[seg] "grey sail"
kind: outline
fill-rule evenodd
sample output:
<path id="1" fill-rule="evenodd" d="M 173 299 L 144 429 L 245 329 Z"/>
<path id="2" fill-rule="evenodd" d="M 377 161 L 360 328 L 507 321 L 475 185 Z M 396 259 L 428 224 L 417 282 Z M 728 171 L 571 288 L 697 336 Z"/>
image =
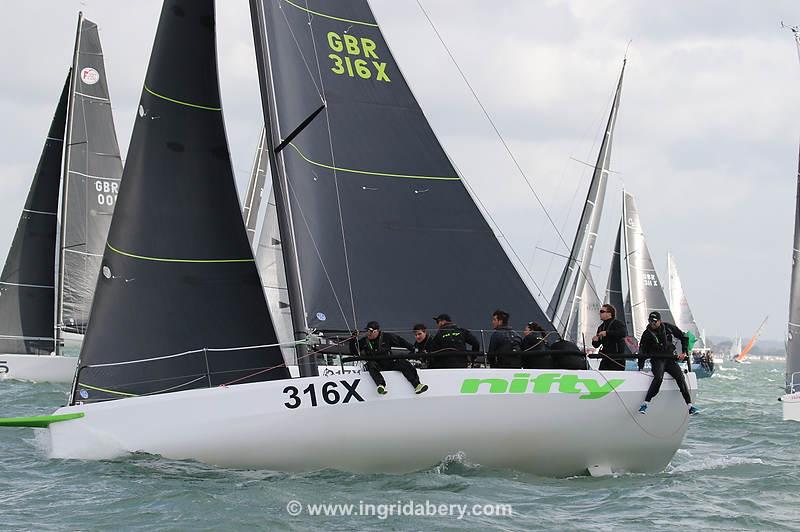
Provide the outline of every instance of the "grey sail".
<path id="1" fill-rule="evenodd" d="M 707 347 L 703 344 L 702 336 L 694 318 L 685 295 L 674 258 L 668 253 L 668 283 L 669 305 L 677 326 L 684 332 L 691 331 L 697 340 L 696 346 L 699 348 Z"/>
<path id="2" fill-rule="evenodd" d="M 623 222 L 621 218 L 616 238 L 615 245 L 608 277 L 606 291 L 605 301 L 613 306 L 617 313 L 618 318 L 622 317 L 626 310 L 623 298 L 622 283 L 621 258 L 621 243 Z"/>
<path id="3" fill-rule="evenodd" d="M 295 349 L 291 347 L 294 337 L 286 276 L 279 230 L 274 191 L 271 191 L 265 208 L 263 224 L 256 250 L 256 261 L 265 295 L 268 303 L 270 315 L 279 341 L 282 345 L 282 351 L 287 364 L 293 365 L 297 363 Z"/>
<path id="4" fill-rule="evenodd" d="M 296 254 L 296 259 L 287 260 L 287 280 L 290 294 L 304 306 L 291 309 L 299 327 L 351 331 L 371 320 L 378 320 L 384 330 L 409 331 L 413 324 L 446 311 L 461 325 L 473 329 L 486 328 L 494 308 L 505 308 L 518 324 L 533 320 L 552 331 L 552 327 L 448 159 L 400 71 L 366 1 L 333 2 L 313 0 L 301 3 L 284 0 L 251 0 L 263 104 L 275 158 L 273 181 L 278 205 L 289 217 L 280 216 L 284 254 Z"/>
<path id="5" fill-rule="evenodd" d="M 0 277 L 0 353 L 18 353 L 47 354 L 55 349 L 54 309 L 55 305 L 55 255 L 57 235 L 57 216 L 64 133 L 69 85 L 69 76 L 63 88 L 25 204 Z"/>
<path id="6" fill-rule="evenodd" d="M 591 339 L 595 334 L 600 321 L 599 312 L 602 302 L 598 296 L 598 292 L 590 272 L 586 271 L 587 277 L 580 299 L 578 315 L 576 319 L 577 323 L 575 342 L 581 347 L 591 348 Z"/>
<path id="7" fill-rule="evenodd" d="M 800 389 L 800 378 L 794 378 L 795 386 L 791 389 L 792 377 L 796 372 L 800 372 L 800 162 L 798 163 L 797 192 L 792 261 L 791 286 L 789 312 L 786 369 L 787 392 L 791 393 Z M 798 53 L 800 53 L 800 41 L 798 41 Z"/>
<path id="8" fill-rule="evenodd" d="M 593 283 L 587 283 L 589 271 L 602 213 L 609 172 L 612 141 L 620 101 L 625 65 L 624 61 L 619 77 L 614 98 L 587 196 L 568 260 L 557 284 L 548 310 L 557 328 L 563 332 L 568 339 L 579 340 L 575 337 L 570 337 L 576 327 L 572 322 L 579 318 L 580 297 L 587 284 L 593 292 L 593 299 L 600 300 Z"/>
<path id="9" fill-rule="evenodd" d="M 122 164 L 114 125 L 102 50 L 97 25 L 79 15 L 68 107 L 61 212 L 60 266 L 57 317 L 61 330 L 82 333 L 85 329 L 100 268 L 100 264 L 122 176 Z"/>
<path id="10" fill-rule="evenodd" d="M 624 245 L 630 290 L 631 321 L 633 328 L 627 332 L 639 340 L 646 326 L 648 314 L 653 311 L 659 311 L 663 321 L 674 323 L 674 318 L 672 314 L 645 240 L 638 211 L 633 195 L 627 192 L 623 192 L 623 216 L 625 221 L 624 240 Z"/>
<path id="11" fill-rule="evenodd" d="M 261 205 L 268 167 L 268 157 L 265 151 L 265 129 L 262 128 L 258 146 L 255 157 L 246 194 L 244 199 L 243 216 L 248 238 L 251 244 L 254 242 L 258 220 L 259 211 Z"/>

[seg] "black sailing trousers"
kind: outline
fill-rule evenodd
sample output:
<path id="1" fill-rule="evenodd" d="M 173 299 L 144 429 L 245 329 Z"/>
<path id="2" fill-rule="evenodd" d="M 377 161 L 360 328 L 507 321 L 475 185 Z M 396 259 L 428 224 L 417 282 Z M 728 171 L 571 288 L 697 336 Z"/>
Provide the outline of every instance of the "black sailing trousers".
<path id="1" fill-rule="evenodd" d="M 376 385 L 386 385 L 385 380 L 380 371 L 400 371 L 411 384 L 415 387 L 421 383 L 416 370 L 407 360 L 399 359 L 389 360 L 369 361 L 365 362 L 365 367 L 374 381 Z"/>
<path id="2" fill-rule="evenodd" d="M 675 360 L 663 358 L 651 358 L 651 365 L 653 378 L 645 398 L 645 402 L 649 402 L 652 398 L 658 394 L 663 381 L 663 376 L 665 372 L 672 376 L 675 380 L 686 403 L 691 403 L 691 398 L 681 368 Z"/>

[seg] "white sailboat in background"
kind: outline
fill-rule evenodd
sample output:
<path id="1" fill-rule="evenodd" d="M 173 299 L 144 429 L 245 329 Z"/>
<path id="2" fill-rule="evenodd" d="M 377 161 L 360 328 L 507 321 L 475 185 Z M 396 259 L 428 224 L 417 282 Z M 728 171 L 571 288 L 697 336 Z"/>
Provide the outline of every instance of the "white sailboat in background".
<path id="1" fill-rule="evenodd" d="M 667 256 L 668 272 L 668 283 L 669 305 L 675 319 L 675 325 L 685 333 L 690 334 L 690 349 L 693 367 L 699 377 L 710 377 L 714 372 L 716 361 L 710 348 L 706 345 L 704 336 L 699 330 L 686 298 L 678 272 L 676 262 L 669 252 Z"/>
<path id="2" fill-rule="evenodd" d="M 87 325 L 102 255 L 122 175 L 122 164 L 114 126 L 102 51 L 97 25 L 79 14 L 76 39 L 71 68 L 10 250 L 0 280 L 0 354 L 0 377 L 34 381 L 72 382 L 78 358 L 64 355 L 64 342 L 80 343 Z M 59 188 L 62 206 L 58 209 Z"/>

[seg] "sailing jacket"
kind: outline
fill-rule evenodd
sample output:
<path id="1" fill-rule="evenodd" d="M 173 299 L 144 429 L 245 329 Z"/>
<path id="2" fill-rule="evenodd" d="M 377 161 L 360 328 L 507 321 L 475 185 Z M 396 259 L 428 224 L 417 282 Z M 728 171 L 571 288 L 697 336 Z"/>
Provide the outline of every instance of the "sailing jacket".
<path id="1" fill-rule="evenodd" d="M 610 318 L 603 321 L 597 329 L 597 334 L 606 330 L 606 336 L 595 341 L 592 341 L 592 346 L 598 349 L 602 344 L 601 352 L 608 355 L 621 354 L 625 354 L 625 342 L 624 340 L 627 335 L 627 329 L 624 323 L 614 318 Z"/>
<path id="2" fill-rule="evenodd" d="M 489 346 L 487 352 L 490 364 L 494 367 L 513 368 L 522 368 L 521 355 L 521 347 L 522 339 L 507 325 L 497 327 L 490 338 Z"/>
<path id="3" fill-rule="evenodd" d="M 378 337 L 374 340 L 370 340 L 365 336 L 358 340 L 357 351 L 355 348 L 355 342 L 351 342 L 351 351 L 355 354 L 360 354 L 365 356 L 388 357 L 391 353 L 391 347 L 397 347 L 404 348 L 413 351 L 413 346 L 405 339 L 397 335 L 390 333 L 381 331 Z"/>
<path id="4" fill-rule="evenodd" d="M 688 337 L 676 326 L 667 322 L 662 322 L 661 326 L 654 331 L 648 326 L 642 334 L 639 344 L 639 355 L 653 355 L 657 354 L 664 355 L 675 354 L 675 346 L 673 343 L 673 338 L 679 339 L 681 343 L 681 350 L 684 354 L 688 352 Z M 643 356 L 638 359 L 638 365 L 641 370 L 644 366 L 644 362 L 647 356 Z"/>
<path id="5" fill-rule="evenodd" d="M 426 353 L 430 352 L 430 347 L 433 342 L 433 337 L 428 332 L 425 338 L 422 342 L 418 342 L 414 341 L 413 348 L 414 353 Z"/>
<path id="6" fill-rule="evenodd" d="M 471 332 L 458 326 L 453 323 L 449 323 L 439 328 L 437 333 L 429 344 L 429 352 L 433 355 L 430 359 L 430 368 L 463 368 L 467 367 L 467 358 L 463 353 L 466 349 L 467 344 L 470 345 L 472 352 L 479 352 L 480 348 L 480 343 Z M 454 352 L 454 355 L 447 355 L 447 351 Z"/>

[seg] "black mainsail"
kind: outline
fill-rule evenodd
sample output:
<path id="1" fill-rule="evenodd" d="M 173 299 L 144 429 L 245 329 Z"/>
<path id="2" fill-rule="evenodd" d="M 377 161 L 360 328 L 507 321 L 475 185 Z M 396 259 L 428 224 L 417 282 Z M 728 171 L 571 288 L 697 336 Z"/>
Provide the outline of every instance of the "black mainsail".
<path id="1" fill-rule="evenodd" d="M 252 245 L 254 240 L 258 221 L 258 216 L 261 204 L 266 178 L 268 159 L 266 151 L 265 138 L 266 133 L 262 127 L 262 129 L 244 201 L 243 216 L 248 238 Z"/>
<path id="2" fill-rule="evenodd" d="M 619 106 L 626 60 L 624 60 L 617 85 L 614 98 L 587 196 L 568 260 L 557 284 L 548 310 L 553 321 L 568 339 L 580 341 L 575 335 L 579 328 L 576 323 L 579 319 L 585 322 L 588 318 L 596 321 L 596 316 L 580 317 L 581 307 L 588 308 L 586 301 L 588 295 L 594 300 L 600 299 L 590 278 L 589 271 L 599 227 L 608 179 L 613 134 Z M 587 290 L 592 293 L 584 294 Z"/>
<path id="3" fill-rule="evenodd" d="M 93 401 L 219 385 L 289 378 L 278 346 L 242 219 L 224 126 L 216 65 L 214 4 L 212 0 L 166 0 L 163 6 L 130 145 L 122 183 L 104 255 L 88 329 L 82 350 L 72 401 Z"/>
<path id="4" fill-rule="evenodd" d="M 272 0 L 251 0 L 264 110 L 276 162 L 273 178 L 279 206 L 285 191 L 288 216 L 280 219 L 285 258 L 296 250 L 296 260 L 287 260 L 287 275 L 293 315 L 298 317 L 295 327 L 350 331 L 371 319 L 379 320 L 385 330 L 409 331 L 411 326 L 445 310 L 461 325 L 474 329 L 486 328 L 495 307 L 505 308 L 517 325 L 533 319 L 549 330 L 550 324 L 484 218 L 439 143 L 397 65 L 366 0 L 344 2 Z M 290 248 L 285 234 L 294 238 Z"/>
<path id="5" fill-rule="evenodd" d="M 97 25 L 79 14 L 68 106 L 62 187 L 59 285 L 56 317 L 60 330 L 81 333 L 85 331 L 103 252 L 122 174 L 122 164 L 113 119 L 102 49 Z"/>
<path id="6" fill-rule="evenodd" d="M 44 146 L 0 279 L 0 353 L 13 353 L 47 354 L 55 349 L 54 309 L 55 305 L 55 256 L 57 233 L 57 216 L 63 145 L 69 87 L 69 75 L 61 94 Z"/>

